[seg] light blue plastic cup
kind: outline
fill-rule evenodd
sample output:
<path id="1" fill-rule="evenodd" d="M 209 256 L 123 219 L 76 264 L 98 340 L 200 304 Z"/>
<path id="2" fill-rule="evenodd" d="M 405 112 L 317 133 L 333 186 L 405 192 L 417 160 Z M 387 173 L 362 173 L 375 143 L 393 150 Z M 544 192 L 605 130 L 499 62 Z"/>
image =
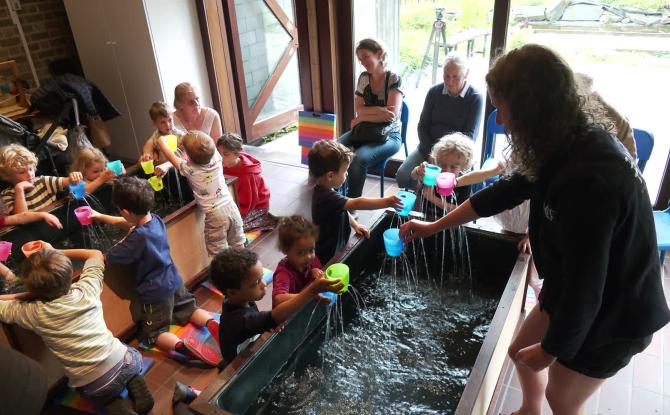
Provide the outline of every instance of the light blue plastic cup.
<path id="1" fill-rule="evenodd" d="M 69 185 L 70 191 L 74 199 L 84 199 L 84 198 L 86 194 L 85 188 L 86 184 L 85 184 L 84 180 L 82 180 L 76 183 L 70 183 Z"/>
<path id="2" fill-rule="evenodd" d="M 108 162 L 107 164 L 107 168 L 113 171 L 114 171 L 115 175 L 119 176 L 123 174 L 123 166 L 120 160 L 114 160 L 116 161 Z"/>
<path id="3" fill-rule="evenodd" d="M 395 195 L 402 200 L 403 206 L 401 210 L 397 210 L 398 215 L 403 216 L 408 216 L 411 212 L 416 200 L 416 196 L 414 193 L 407 191 L 400 191 Z"/>
<path id="4" fill-rule="evenodd" d="M 322 292 L 321 295 L 331 300 L 329 305 L 332 305 L 336 303 L 337 301 L 338 296 L 336 293 L 328 291 L 324 291 L 326 292 Z"/>
<path id="5" fill-rule="evenodd" d="M 386 251 L 389 256 L 396 257 L 401 255 L 403 251 L 404 243 L 399 236 L 399 228 L 391 228 L 384 231 L 383 235 L 384 243 Z"/>
<path id="6" fill-rule="evenodd" d="M 437 175 L 441 172 L 441 168 L 435 165 L 431 164 L 427 164 L 425 168 L 425 173 L 423 179 L 423 184 L 426 186 L 435 186 L 436 182 Z"/>

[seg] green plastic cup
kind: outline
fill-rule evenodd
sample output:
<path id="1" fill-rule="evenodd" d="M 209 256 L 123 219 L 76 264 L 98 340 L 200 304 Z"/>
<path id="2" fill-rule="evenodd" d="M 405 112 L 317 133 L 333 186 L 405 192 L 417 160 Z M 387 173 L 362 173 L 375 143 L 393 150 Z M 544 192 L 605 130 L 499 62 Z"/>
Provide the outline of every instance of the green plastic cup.
<path id="1" fill-rule="evenodd" d="M 349 268 L 346 264 L 342 263 L 334 263 L 327 268 L 325 273 L 326 279 L 337 279 L 341 280 L 344 286 L 338 294 L 341 294 L 348 291 L 349 282 L 350 276 L 349 272 Z"/>
<path id="2" fill-rule="evenodd" d="M 149 160 L 145 161 L 139 162 L 145 174 L 153 174 L 154 172 L 154 164 L 153 160 Z"/>
<path id="3" fill-rule="evenodd" d="M 178 139 L 176 135 L 170 134 L 165 136 L 165 140 L 167 145 L 173 152 L 176 151 L 177 147 Z"/>
<path id="4" fill-rule="evenodd" d="M 161 178 L 156 176 L 152 176 L 152 177 L 148 179 L 148 181 L 153 189 L 153 190 L 157 192 L 163 189 L 163 183 Z"/>

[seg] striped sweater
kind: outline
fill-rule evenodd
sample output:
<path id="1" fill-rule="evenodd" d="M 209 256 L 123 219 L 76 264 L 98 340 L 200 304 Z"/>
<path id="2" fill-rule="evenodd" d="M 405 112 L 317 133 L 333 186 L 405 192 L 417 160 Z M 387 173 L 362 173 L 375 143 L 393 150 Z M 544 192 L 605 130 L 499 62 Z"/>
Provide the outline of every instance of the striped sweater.
<path id="1" fill-rule="evenodd" d="M 57 200 L 57 193 L 65 190 L 65 184 L 66 178 L 50 176 L 37 176 L 33 182 L 34 188 L 30 190 L 25 190 L 25 198 L 28 211 L 35 211 L 46 207 Z M 9 213 L 13 212 L 15 201 L 15 192 L 14 185 L 3 190 L 0 194 L 0 198 L 4 207 L 5 211 Z"/>
<path id="2" fill-rule="evenodd" d="M 79 280 L 72 284 L 70 291 L 65 295 L 49 302 L 37 301 L 0 301 L 0 320 L 7 323 L 13 323 L 37 333 L 61 363 L 72 387 L 83 386 L 97 379 L 104 374 L 124 357 L 127 347 L 112 335 L 104 321 L 100 296 L 103 286 L 104 264 L 98 260 L 87 260 Z"/>

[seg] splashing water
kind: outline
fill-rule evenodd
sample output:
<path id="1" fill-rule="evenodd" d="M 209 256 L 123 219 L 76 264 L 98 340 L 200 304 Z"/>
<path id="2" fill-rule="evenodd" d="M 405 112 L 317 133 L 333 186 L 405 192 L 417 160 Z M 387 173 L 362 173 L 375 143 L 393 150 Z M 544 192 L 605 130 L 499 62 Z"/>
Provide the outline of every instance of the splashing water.
<path id="1" fill-rule="evenodd" d="M 373 276 L 360 284 L 366 306 L 354 314 L 353 301 L 333 308 L 345 316 L 346 325 L 324 330 L 334 332 L 323 342 L 326 334 L 313 336 L 306 345 L 299 361 L 287 365 L 293 369 L 281 375 L 264 391 L 247 413 L 296 414 L 347 414 L 410 413 L 423 414 L 452 413 L 455 409 L 498 302 L 483 295 L 468 300 L 455 291 L 436 290 L 423 279 L 411 290 L 397 290 L 395 280 L 390 275 Z"/>

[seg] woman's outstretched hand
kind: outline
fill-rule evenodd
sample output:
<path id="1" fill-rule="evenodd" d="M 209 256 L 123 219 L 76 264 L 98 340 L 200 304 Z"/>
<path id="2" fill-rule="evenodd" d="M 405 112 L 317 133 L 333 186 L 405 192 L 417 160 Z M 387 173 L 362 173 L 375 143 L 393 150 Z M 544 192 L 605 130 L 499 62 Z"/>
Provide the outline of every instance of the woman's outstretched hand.
<path id="1" fill-rule="evenodd" d="M 416 220 L 410 220 L 410 221 L 400 226 L 400 233 L 399 231 L 400 238 L 407 242 L 411 241 L 418 238 L 423 238 L 432 234 L 435 232 L 433 228 L 434 224 L 433 222 L 428 222 Z"/>

